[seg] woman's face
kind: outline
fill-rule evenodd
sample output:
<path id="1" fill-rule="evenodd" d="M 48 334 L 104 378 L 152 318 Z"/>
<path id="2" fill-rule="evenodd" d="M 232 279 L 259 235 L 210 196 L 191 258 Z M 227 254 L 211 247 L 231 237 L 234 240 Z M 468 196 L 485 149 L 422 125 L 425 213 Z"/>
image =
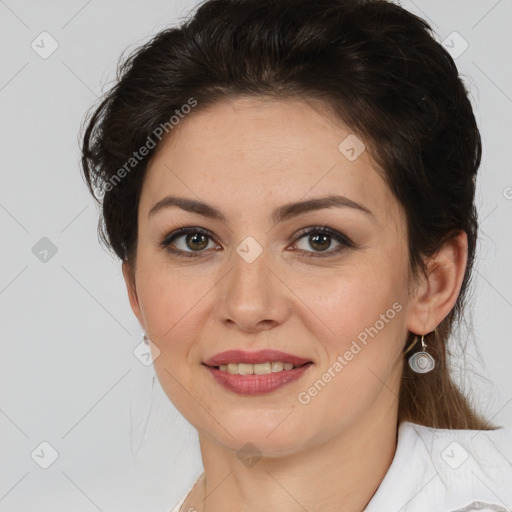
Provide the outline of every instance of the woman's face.
<path id="1" fill-rule="evenodd" d="M 350 130 L 312 102 L 239 97 L 190 114 L 164 140 L 149 164 L 139 204 L 137 260 L 133 289 L 126 263 L 124 269 L 133 309 L 154 346 L 155 368 L 163 388 L 176 407 L 199 432 L 236 451 L 249 441 L 265 454 L 286 455 L 314 446 L 359 425 L 396 415 L 404 345 L 409 327 L 408 266 L 404 216 L 367 151 L 357 144 Z M 237 376 L 240 388 L 225 388 L 214 376 L 222 371 L 209 368 L 203 363 L 226 349 L 253 352 L 267 349 L 279 350 L 313 363 L 301 369 L 298 377 L 273 390 L 263 389 L 272 378 L 283 379 L 276 371 L 269 376 Z M 349 205 L 333 201 L 330 207 L 309 202 L 330 196 L 343 196 Z M 171 196 L 206 205 L 184 209 L 172 203 Z M 185 226 L 190 231 L 171 240 L 173 232 Z M 262 387 L 243 379 L 260 380 Z M 286 375 L 297 375 L 297 370 L 285 370 Z M 318 227 L 328 227 L 327 233 L 318 232 Z M 215 209 L 223 220 L 210 215 Z"/>

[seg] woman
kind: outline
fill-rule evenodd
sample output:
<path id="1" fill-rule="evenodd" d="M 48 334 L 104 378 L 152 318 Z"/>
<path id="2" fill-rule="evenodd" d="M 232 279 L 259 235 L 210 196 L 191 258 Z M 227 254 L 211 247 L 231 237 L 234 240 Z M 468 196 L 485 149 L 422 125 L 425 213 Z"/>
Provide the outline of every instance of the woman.
<path id="1" fill-rule="evenodd" d="M 495 427 L 478 414 L 453 382 L 449 364 L 449 336 L 462 315 L 474 258 L 478 224 L 474 200 L 476 176 L 481 156 L 481 142 L 471 105 L 452 58 L 434 38 L 426 22 L 385 0 L 209 0 L 181 27 L 164 30 L 128 58 L 120 69 L 119 80 L 87 122 L 83 147 L 83 169 L 87 183 L 102 205 L 102 236 L 120 258 L 131 306 L 145 332 L 159 380 L 168 397 L 199 433 L 204 472 L 173 511 L 433 511 L 511 510 L 510 430 Z"/>

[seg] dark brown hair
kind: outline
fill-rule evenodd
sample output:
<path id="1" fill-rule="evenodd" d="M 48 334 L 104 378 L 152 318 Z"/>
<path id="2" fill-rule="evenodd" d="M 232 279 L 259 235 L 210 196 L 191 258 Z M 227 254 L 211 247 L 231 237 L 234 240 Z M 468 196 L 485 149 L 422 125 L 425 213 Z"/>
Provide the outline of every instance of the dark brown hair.
<path id="1" fill-rule="evenodd" d="M 321 99 L 363 140 L 375 161 L 385 170 L 385 180 L 405 213 L 407 227 L 411 282 L 428 271 L 425 262 L 456 234 L 465 230 L 468 238 L 468 262 L 460 294 L 452 311 L 426 339 L 430 351 L 438 362 L 435 371 L 418 376 L 405 364 L 399 400 L 399 419 L 441 428 L 484 429 L 492 428 L 475 412 L 449 375 L 447 343 L 454 323 L 461 320 L 475 254 L 478 224 L 474 200 L 476 175 L 481 159 L 481 140 L 467 92 L 451 56 L 433 36 L 432 28 L 422 19 L 387 0 L 207 0 L 181 26 L 163 30 L 119 64 L 116 84 L 87 118 L 83 141 L 82 169 L 89 188 L 103 207 L 99 230 L 102 240 L 122 259 L 135 264 L 138 202 L 147 164 L 155 149 L 151 148 L 133 162 L 133 154 L 143 147 L 148 148 L 163 125 L 171 134 L 170 117 L 183 111 L 183 106 L 195 101 L 194 112 L 227 97 L 243 95 Z"/>

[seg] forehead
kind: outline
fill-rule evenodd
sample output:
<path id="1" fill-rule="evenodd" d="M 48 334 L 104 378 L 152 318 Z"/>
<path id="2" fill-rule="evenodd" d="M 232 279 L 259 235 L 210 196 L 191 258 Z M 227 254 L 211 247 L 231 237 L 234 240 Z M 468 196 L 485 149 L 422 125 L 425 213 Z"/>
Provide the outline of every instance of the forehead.
<path id="1" fill-rule="evenodd" d="M 234 202 L 245 205 L 267 203 L 278 204 L 331 194 L 341 194 L 363 204 L 373 211 L 376 217 L 386 218 L 397 204 L 382 177 L 383 172 L 358 142 L 351 130 L 319 101 L 313 100 L 241 97 L 220 101 L 212 106 L 197 111 L 184 118 L 160 144 L 148 166 L 141 202 L 148 208 L 167 194 L 179 194 L 189 197 L 196 196 L 221 208 Z M 345 152 L 352 146 L 355 152 Z"/>

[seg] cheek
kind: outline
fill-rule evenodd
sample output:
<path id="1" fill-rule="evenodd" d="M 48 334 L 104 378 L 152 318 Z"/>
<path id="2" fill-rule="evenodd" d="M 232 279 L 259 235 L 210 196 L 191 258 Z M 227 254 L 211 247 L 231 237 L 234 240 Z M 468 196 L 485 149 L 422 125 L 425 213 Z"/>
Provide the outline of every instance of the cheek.
<path id="1" fill-rule="evenodd" d="M 384 322 L 389 317 L 396 318 L 397 308 L 393 309 L 393 305 L 396 301 L 403 305 L 405 284 L 399 274 L 394 271 L 391 265 L 386 265 L 382 259 L 380 263 L 362 262 L 356 265 L 341 267 L 336 271 L 327 273 L 323 276 L 317 273 L 311 280 L 296 278 L 294 287 L 298 296 L 303 300 L 302 311 L 310 318 L 311 322 L 316 322 L 328 338 L 333 338 L 332 342 L 335 346 L 344 340 L 355 338 L 367 328 L 375 324 L 385 314 Z M 380 321 L 377 328 L 384 330 Z M 386 322 L 386 331 L 388 328 L 389 322 Z M 385 313 L 392 308 L 388 315 Z"/>
<path id="2" fill-rule="evenodd" d="M 150 328 L 152 336 L 161 343 L 166 344 L 176 337 L 176 333 L 183 329 L 183 325 L 191 325 L 201 308 L 200 301 L 211 286 L 200 276 L 195 275 L 188 270 L 182 270 L 177 266 L 172 267 L 162 258 L 154 258 L 145 260 L 141 257 L 137 286 L 139 302 L 146 324 Z"/>
<path id="3" fill-rule="evenodd" d="M 140 306 L 147 328 L 147 334 L 156 347 L 154 357 L 154 368 L 159 380 L 169 399 L 188 420 L 193 422 L 195 410 L 190 397 L 199 395 L 189 364 L 191 363 L 198 337 L 198 328 L 204 321 L 200 317 L 204 308 L 204 296 L 211 287 L 206 284 L 204 280 L 178 270 L 171 270 L 160 265 L 141 265 L 139 277 L 138 292 Z M 196 359 L 193 364 L 198 364 Z"/>
<path id="4" fill-rule="evenodd" d="M 327 391 L 314 398 L 318 407 L 327 409 L 334 404 L 346 411 L 361 411 L 368 407 L 392 376 L 399 373 L 400 368 L 402 339 L 405 339 L 405 326 L 406 283 L 395 270 L 381 259 L 380 264 L 353 266 L 348 274 L 340 270 L 339 277 L 324 281 L 325 293 L 317 295 L 313 303 L 314 314 L 305 312 L 310 322 L 308 329 L 318 333 L 324 355 L 321 366 L 318 370 L 321 380 L 328 382 Z M 395 387 L 388 383 L 389 388 Z"/>
<path id="5" fill-rule="evenodd" d="M 301 403 L 310 403 L 304 407 L 305 412 L 315 407 L 315 416 L 331 418 L 333 430 L 341 428 L 370 407 L 381 393 L 388 394 L 385 398 L 390 408 L 396 394 L 401 368 L 401 340 L 404 336 L 405 300 L 403 293 L 403 283 L 390 273 L 382 273 L 382 269 L 366 267 L 364 272 L 351 272 L 350 277 L 344 276 L 329 284 L 328 293 L 316 298 L 314 314 L 303 309 L 310 323 L 307 329 L 321 334 L 317 338 L 322 346 L 323 358 L 312 381 L 306 383 L 301 396 Z"/>

